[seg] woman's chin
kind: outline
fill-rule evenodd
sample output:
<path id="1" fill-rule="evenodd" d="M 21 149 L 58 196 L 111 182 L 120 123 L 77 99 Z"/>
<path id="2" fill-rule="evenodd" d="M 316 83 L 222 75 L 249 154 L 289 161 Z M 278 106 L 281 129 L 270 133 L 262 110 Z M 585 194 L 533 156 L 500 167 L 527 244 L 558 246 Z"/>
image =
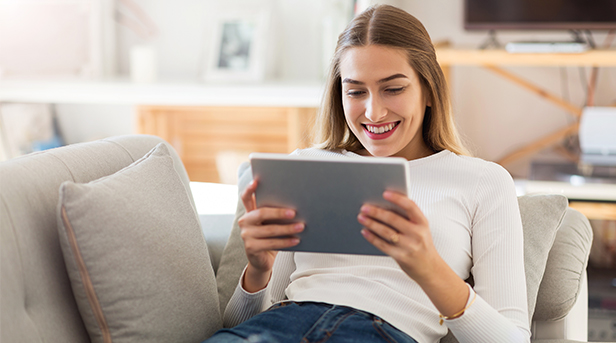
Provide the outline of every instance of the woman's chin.
<path id="1" fill-rule="evenodd" d="M 365 152 L 366 151 L 368 155 L 375 157 L 389 157 L 395 154 L 395 152 L 390 149 L 385 149 L 373 147 L 368 147 L 370 148 L 365 148 Z"/>

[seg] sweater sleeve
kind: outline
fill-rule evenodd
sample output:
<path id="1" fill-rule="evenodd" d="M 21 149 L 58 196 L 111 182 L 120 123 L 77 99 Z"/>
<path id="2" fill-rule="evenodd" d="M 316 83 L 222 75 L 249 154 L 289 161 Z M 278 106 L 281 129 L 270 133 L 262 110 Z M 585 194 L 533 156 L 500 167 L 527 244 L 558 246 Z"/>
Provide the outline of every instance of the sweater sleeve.
<path id="1" fill-rule="evenodd" d="M 527 298 L 524 265 L 522 224 L 513 181 L 506 169 L 491 163 L 483 170 L 476 189 L 472 227 L 472 246 L 473 266 L 471 270 L 475 282 L 474 291 L 477 295 L 473 304 L 459 318 L 444 321 L 460 343 L 471 342 L 530 342 L 530 334 L 527 311 Z M 474 296 L 472 289 L 468 304 Z"/>
<path id="2" fill-rule="evenodd" d="M 244 269 L 234 292 L 224 312 L 223 323 L 224 327 L 233 327 L 247 320 L 268 308 L 275 303 L 283 300 L 287 297 L 284 292 L 290 281 L 290 275 L 295 269 L 294 257 L 292 252 L 279 252 L 274 263 L 271 279 L 266 288 L 254 293 L 250 293 L 243 289 L 242 282 L 246 269 Z"/>

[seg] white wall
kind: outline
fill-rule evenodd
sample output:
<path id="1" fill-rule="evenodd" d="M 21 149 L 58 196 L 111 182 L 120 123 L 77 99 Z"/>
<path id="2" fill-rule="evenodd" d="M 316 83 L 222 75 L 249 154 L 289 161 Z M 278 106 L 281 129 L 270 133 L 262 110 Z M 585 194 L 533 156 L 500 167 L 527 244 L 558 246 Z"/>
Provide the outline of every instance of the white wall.
<path id="1" fill-rule="evenodd" d="M 132 46 L 146 44 L 154 46 L 158 62 L 158 78 L 163 82 L 167 80 L 176 81 L 201 82 L 208 51 L 211 42 L 208 30 L 208 25 L 217 10 L 226 6 L 234 6 L 244 8 L 258 2 L 257 0 L 182 0 L 178 1 L 158 0 L 133 0 L 139 4 L 158 26 L 159 35 L 151 40 L 143 40 L 126 26 L 117 25 L 117 73 L 125 78 L 129 73 L 129 54 Z M 273 24 L 271 40 L 274 44 L 269 57 L 270 78 L 289 80 L 310 81 L 318 80 L 323 76 L 322 49 L 320 42 L 321 28 L 321 19 L 328 0 L 264 0 L 259 3 L 271 6 Z M 133 106 L 59 104 L 56 108 L 61 128 L 67 143 L 74 143 L 111 135 L 124 134 L 134 132 Z M 119 4 L 118 8 L 129 15 L 131 13 Z"/>
<path id="2" fill-rule="evenodd" d="M 204 65 L 210 48 L 211 38 L 208 31 L 210 23 L 219 11 L 235 7 L 249 11 L 256 6 L 265 6 L 271 9 L 272 30 L 270 50 L 275 53 L 269 56 L 270 69 L 274 69 L 270 76 L 285 79 L 299 80 L 314 79 L 320 76 L 320 59 L 321 47 L 319 43 L 320 23 L 326 3 L 335 0 L 313 0 L 309 1 L 293 0 L 186 0 L 179 1 L 156 0 L 133 0 L 141 5 L 157 24 L 161 34 L 149 42 L 145 42 L 124 26 L 118 26 L 118 48 L 119 72 L 127 75 L 129 71 L 129 50 L 132 45 L 137 44 L 149 43 L 155 46 L 159 62 L 159 74 L 162 79 L 200 80 L 204 71 Z"/>
<path id="3" fill-rule="evenodd" d="M 454 110 L 460 129 L 478 156 L 494 161 L 514 149 L 547 133 L 558 130 L 572 120 L 567 113 L 489 72 L 477 67 L 455 67 L 452 73 Z M 158 25 L 161 34 L 151 42 L 158 53 L 160 79 L 200 80 L 208 46 L 207 22 L 222 2 L 214 0 L 136 0 Z M 271 74 L 279 79 L 307 81 L 321 80 L 325 66 L 323 60 L 323 21 L 334 6 L 331 0 L 263 0 L 273 8 L 275 29 L 271 38 L 275 43 L 270 60 Z M 394 4 L 408 11 L 423 22 L 434 41 L 449 40 L 455 45 L 478 46 L 487 36 L 486 32 L 468 32 L 463 29 L 462 0 L 401 0 L 373 1 Z M 72 139 L 90 138 L 110 134 L 121 134 L 134 127 L 131 115 L 133 109 L 127 106 L 108 107 L 96 110 L 94 106 L 60 105 L 58 109 L 65 134 Z M 579 68 L 507 67 L 512 71 L 556 94 L 560 94 L 567 88 L 571 102 L 581 106 L 585 97 Z M 595 105 L 607 105 L 616 103 L 616 68 L 603 68 L 600 72 Z M 128 74 L 130 46 L 144 43 L 131 31 L 121 26 L 117 28 L 118 68 L 121 74 Z M 499 32 L 498 37 L 503 42 L 526 39 L 568 39 L 566 32 Z M 510 167 L 515 175 L 525 176 L 528 161 Z M 76 112 L 89 116 L 87 120 L 99 120 L 108 124 L 94 125 L 81 123 L 82 118 L 76 118 Z M 223 4 L 244 7 L 257 0 L 226 0 Z M 602 43 L 605 35 L 598 32 L 595 36 L 597 43 Z M 561 77 L 565 71 L 568 76 L 566 80 Z M 94 113 L 107 113 L 96 117 Z M 557 158 L 548 153 L 548 158 Z"/>
<path id="4" fill-rule="evenodd" d="M 101 105 L 56 104 L 55 111 L 58 117 L 58 123 L 63 137 L 66 144 L 90 141 L 117 135 L 131 134 L 136 132 L 135 111 L 133 106 L 117 105 L 111 105 L 107 104 Z"/>

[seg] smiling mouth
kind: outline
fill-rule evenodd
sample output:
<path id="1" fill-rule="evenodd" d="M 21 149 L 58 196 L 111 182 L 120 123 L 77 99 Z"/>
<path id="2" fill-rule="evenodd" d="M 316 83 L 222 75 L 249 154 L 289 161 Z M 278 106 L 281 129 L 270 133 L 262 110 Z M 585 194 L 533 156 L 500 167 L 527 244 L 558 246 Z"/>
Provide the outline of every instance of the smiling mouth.
<path id="1" fill-rule="evenodd" d="M 361 124 L 365 129 L 371 133 L 379 135 L 380 134 L 384 134 L 394 129 L 401 122 L 399 121 L 396 122 L 378 126 L 366 124 Z"/>

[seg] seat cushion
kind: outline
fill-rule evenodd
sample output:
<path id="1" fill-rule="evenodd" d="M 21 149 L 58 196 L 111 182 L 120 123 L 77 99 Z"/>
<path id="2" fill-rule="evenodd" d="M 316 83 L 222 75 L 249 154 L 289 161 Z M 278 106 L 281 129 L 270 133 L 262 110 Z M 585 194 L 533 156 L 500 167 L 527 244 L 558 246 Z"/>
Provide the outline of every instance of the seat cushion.
<path id="1" fill-rule="evenodd" d="M 186 190 L 175 169 L 167 147 L 161 143 L 142 158 L 116 173 L 85 184 L 67 181 L 61 185 L 58 209 L 58 227 L 61 246 L 74 295 L 87 330 L 93 342 L 200 342 L 221 327 L 221 323 L 215 279 L 206 245 L 197 216 Z"/>

